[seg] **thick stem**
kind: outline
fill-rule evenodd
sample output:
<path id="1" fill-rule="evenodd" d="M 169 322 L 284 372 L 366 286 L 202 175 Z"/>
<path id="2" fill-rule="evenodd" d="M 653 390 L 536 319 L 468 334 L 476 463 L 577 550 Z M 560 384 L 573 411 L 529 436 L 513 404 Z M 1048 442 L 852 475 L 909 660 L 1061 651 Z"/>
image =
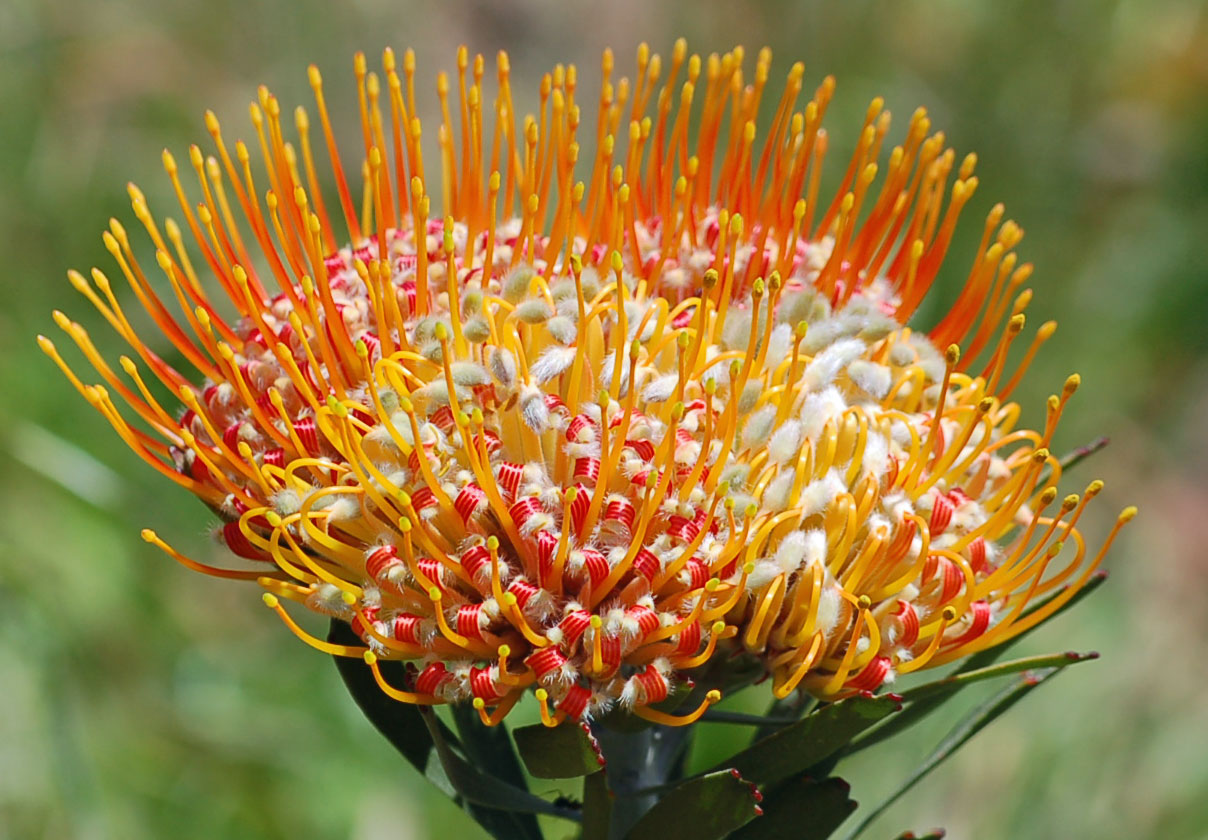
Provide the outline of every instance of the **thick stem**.
<path id="1" fill-rule="evenodd" d="M 656 725 L 636 732 L 620 731 L 599 726 L 593 730 L 606 760 L 607 779 L 615 796 L 609 835 L 610 840 L 620 840 L 658 800 L 658 793 L 637 793 L 640 791 L 665 785 L 677 775 L 692 734 L 693 726 L 669 727 Z"/>

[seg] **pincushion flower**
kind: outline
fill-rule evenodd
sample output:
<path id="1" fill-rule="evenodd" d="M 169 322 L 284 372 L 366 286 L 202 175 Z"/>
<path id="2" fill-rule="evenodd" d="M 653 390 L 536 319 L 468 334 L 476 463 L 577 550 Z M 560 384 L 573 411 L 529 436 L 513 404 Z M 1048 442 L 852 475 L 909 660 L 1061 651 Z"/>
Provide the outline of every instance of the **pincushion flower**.
<path id="1" fill-rule="evenodd" d="M 494 725 L 531 689 L 547 725 L 621 709 L 659 723 L 691 723 L 720 693 L 710 690 L 698 708 L 669 711 L 664 700 L 703 666 L 746 653 L 760 660 L 777 698 L 799 689 L 831 701 L 1004 642 L 1062 608 L 1095 570 L 1131 507 L 1098 550 L 1088 551 L 1076 525 L 1101 483 L 1057 502 L 1060 466 L 1048 447 L 1078 377 L 1049 399 L 1043 429 L 1021 429 L 1011 395 L 1054 323 L 1025 335 L 1031 267 L 1015 256 L 1022 230 L 993 207 L 963 288 L 941 321 L 925 334 L 907 326 L 943 264 L 959 215 L 977 187 L 972 155 L 959 160 L 920 109 L 887 155 L 891 115 L 874 99 L 834 196 L 818 188 L 830 141 L 821 125 L 835 86 L 827 77 L 802 106 L 803 65 L 793 65 L 780 92 L 768 88 L 770 52 L 761 52 L 747 77 L 742 49 L 700 60 L 678 41 L 666 67 L 643 46 L 634 80 L 612 81 L 613 54 L 605 52 L 599 99 L 584 98 L 575 66 L 558 66 L 541 81 L 539 113 L 518 121 L 504 52 L 489 92 L 483 58 L 458 51 L 456 79 L 439 75 L 438 161 L 431 158 L 417 114 L 413 57 L 385 52 L 380 75 L 355 58 L 360 141 L 338 151 L 318 69 L 310 68 L 319 131 L 298 107 L 291 141 L 279 101 L 264 87 L 251 110 L 253 144 L 229 143 L 211 112 L 209 152 L 191 146 L 186 167 L 164 152 L 182 223 L 157 216 L 136 186 L 129 187 L 135 217 L 156 251 L 153 268 L 117 219 L 102 236 L 118 271 L 68 277 L 134 351 L 114 371 L 80 325 L 54 314 L 100 378 L 81 379 L 44 336 L 39 342 L 85 397 L 149 465 L 205 501 L 223 518 L 217 536 L 252 569 L 216 569 L 184 557 L 149 529 L 144 537 L 187 566 L 210 574 L 257 581 L 289 630 L 325 653 L 364 658 L 386 694 L 409 704 L 470 703 Z M 364 643 L 342 646 L 315 638 L 294 621 L 286 604 L 344 619 Z M 385 658 L 413 662 L 408 685 L 390 684 L 377 663 Z M 765 96 L 778 98 L 771 124 L 759 129 L 754 118 Z M 323 192 L 325 156 L 336 188 Z M 155 396 L 162 384 L 180 405 Z"/>

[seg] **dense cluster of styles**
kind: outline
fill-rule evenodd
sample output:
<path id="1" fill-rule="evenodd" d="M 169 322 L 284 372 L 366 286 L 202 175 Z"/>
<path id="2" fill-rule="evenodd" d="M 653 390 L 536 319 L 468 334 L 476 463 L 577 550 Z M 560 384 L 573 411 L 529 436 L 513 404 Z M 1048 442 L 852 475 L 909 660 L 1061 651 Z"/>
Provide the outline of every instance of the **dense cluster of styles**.
<path id="1" fill-rule="evenodd" d="M 279 101 L 265 88 L 250 109 L 261 169 L 243 141 L 230 146 L 210 113 L 211 153 L 192 146 L 186 168 L 164 153 L 183 224 L 156 218 L 140 190 L 130 187 L 134 215 L 154 245 L 158 276 L 116 219 L 103 240 L 144 314 L 130 315 L 105 271 L 69 277 L 133 350 L 114 371 L 79 324 L 54 316 L 98 373 L 95 385 L 78 378 L 46 337 L 41 345 L 135 453 L 221 514 L 220 538 L 253 569 L 216 569 L 182 556 L 150 530 L 144 537 L 190 568 L 263 585 L 265 601 L 300 638 L 330 654 L 365 657 L 386 694 L 408 703 L 470 702 L 494 725 L 532 688 L 548 725 L 622 708 L 659 723 L 690 723 L 719 693 L 694 710 L 657 708 L 697 667 L 745 652 L 761 659 L 779 698 L 799 689 L 828 700 L 1001 643 L 1058 611 L 1097 567 L 1109 542 L 1089 553 L 1075 525 L 1101 483 L 1058 501 L 1059 466 L 1047 447 L 1078 377 L 1050 399 L 1043 429 L 1020 429 L 1011 393 L 1055 323 L 1042 324 L 1021 356 L 1031 266 L 1016 261 L 1021 229 L 993 207 L 960 297 L 928 334 L 905 327 L 937 275 L 961 211 L 976 189 L 973 155 L 959 161 L 921 109 L 886 156 L 890 115 L 874 100 L 833 199 L 818 194 L 829 139 L 821 124 L 835 86 L 828 77 L 802 106 L 803 66 L 792 66 L 767 128 L 754 121 L 767 92 L 770 53 L 760 52 L 748 76 L 742 49 L 702 59 L 677 42 L 667 63 L 641 48 L 634 78 L 613 80 L 613 54 L 605 53 L 599 97 L 584 99 L 574 67 L 557 67 L 541 81 L 539 113 L 518 120 L 503 52 L 489 93 L 483 58 L 459 51 L 456 78 L 439 75 L 438 163 L 424 159 L 412 57 L 385 52 L 380 75 L 355 59 L 361 141 L 339 153 L 318 70 L 311 68 L 319 131 L 298 107 L 290 141 Z M 349 621 L 364 645 L 338 646 L 308 635 L 284 607 L 292 604 Z M 409 685 L 390 685 L 376 663 L 383 658 L 413 662 Z M 330 161 L 335 195 L 320 191 L 319 157 Z M 151 319 L 163 335 L 144 339 L 133 324 Z M 1030 601 L 1060 591 L 1040 609 L 1023 615 Z M 345 174 L 350 159 L 363 177 L 356 188 Z M 598 112 L 585 140 L 581 112 Z"/>

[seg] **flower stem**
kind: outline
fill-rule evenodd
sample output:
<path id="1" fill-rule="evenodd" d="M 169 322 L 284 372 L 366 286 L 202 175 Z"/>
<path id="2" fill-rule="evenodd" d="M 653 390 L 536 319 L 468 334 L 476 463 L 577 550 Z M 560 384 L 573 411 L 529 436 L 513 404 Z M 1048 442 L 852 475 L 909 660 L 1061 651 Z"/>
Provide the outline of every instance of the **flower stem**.
<path id="1" fill-rule="evenodd" d="M 615 796 L 609 834 L 610 840 L 622 838 L 657 801 L 658 793 L 641 793 L 649 789 L 660 787 L 680 774 L 694 726 L 670 727 L 656 725 L 636 732 L 624 731 L 599 726 L 592 730 L 607 761 L 606 770 L 608 782 Z"/>

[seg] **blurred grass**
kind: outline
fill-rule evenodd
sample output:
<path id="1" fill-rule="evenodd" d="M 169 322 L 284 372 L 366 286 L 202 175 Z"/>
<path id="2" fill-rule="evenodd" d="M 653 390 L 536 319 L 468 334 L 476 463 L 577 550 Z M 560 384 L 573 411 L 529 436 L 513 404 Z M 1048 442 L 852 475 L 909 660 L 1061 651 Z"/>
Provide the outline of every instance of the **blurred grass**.
<path id="1" fill-rule="evenodd" d="M 1055 316 L 1062 324 L 1017 396 L 1032 413 L 1075 365 L 1085 384 L 1064 419 L 1058 451 L 1107 433 L 1114 443 L 1069 480 L 1071 491 L 1100 475 L 1108 486 L 1087 531 L 1101 535 L 1119 506 L 1137 501 L 1143 515 L 1108 559 L 1114 578 L 1087 604 L 1029 639 L 1026 649 L 1100 649 L 1104 659 L 1064 675 L 982 735 L 876 823 L 868 837 L 945 824 L 954 838 L 1208 836 L 1208 709 L 1202 702 L 1208 570 L 1204 430 L 1208 423 L 1208 248 L 1208 12 L 1192 0 L 1065 2 L 732 3 L 704 9 L 696 3 L 445 3 L 197 2 L 11 0 L 0 6 L 0 285 L 0 464 L 9 478 L 0 491 L 0 834 L 17 838 L 420 838 L 475 831 L 380 742 L 344 696 L 331 664 L 301 647 L 258 607 L 255 591 L 192 575 L 170 564 L 137 537 L 150 524 L 195 556 L 212 555 L 205 509 L 138 465 L 37 350 L 31 335 L 54 329 L 48 311 L 60 306 L 91 329 L 111 356 L 119 346 L 62 278 L 66 268 L 108 264 L 98 233 L 112 214 L 133 225 L 123 184 L 136 178 L 160 211 L 174 205 L 158 159 L 164 145 L 180 157 L 205 135 L 200 114 L 212 106 L 232 133 L 246 135 L 246 104 L 263 81 L 287 104 L 308 101 L 304 65 L 321 64 L 340 113 L 349 114 L 351 54 L 414 46 L 429 104 L 436 69 L 451 69 L 458 42 L 489 55 L 506 46 L 522 91 L 556 60 L 578 63 L 582 88 L 594 98 L 599 51 L 611 43 L 623 68 L 642 39 L 664 53 L 681 33 L 696 52 L 771 45 L 778 79 L 795 59 L 806 61 L 808 85 L 833 72 L 840 84 L 828 122 L 836 150 L 848 147 L 868 99 L 881 93 L 900 120 L 923 103 L 960 153 L 977 150 L 981 183 L 937 298 L 953 293 L 977 234 L 976 218 L 1001 199 L 1027 232 L 1021 255 L 1037 264 L 1033 323 Z M 946 723 L 934 721 L 850 768 L 856 798 L 871 802 L 925 754 Z M 695 759 L 702 763 L 746 732 L 710 727 Z M 757 688 L 736 702 L 758 708 L 764 701 Z"/>

